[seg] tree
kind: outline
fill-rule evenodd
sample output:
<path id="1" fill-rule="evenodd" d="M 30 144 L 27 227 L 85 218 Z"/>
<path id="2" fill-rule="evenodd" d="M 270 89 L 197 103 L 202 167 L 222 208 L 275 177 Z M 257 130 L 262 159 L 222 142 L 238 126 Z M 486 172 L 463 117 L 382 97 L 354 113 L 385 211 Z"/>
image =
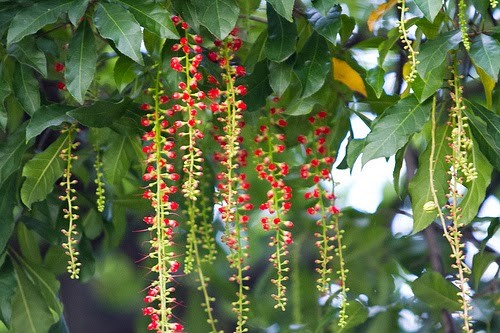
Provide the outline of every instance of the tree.
<path id="1" fill-rule="evenodd" d="M 341 5 L 334 1 L 240 0 L 139 1 L 125 0 L 0 0 L 0 133 L 0 320 L 10 332 L 71 332 L 79 327 L 67 318 L 80 316 L 62 308 L 66 300 L 59 284 L 72 285 L 68 278 L 88 282 L 110 308 L 136 311 L 138 331 L 177 332 L 257 332 L 269 327 L 278 332 L 396 332 L 413 330 L 403 318 L 414 318 L 420 331 L 498 331 L 498 236 L 499 216 L 476 216 L 486 199 L 497 194 L 500 147 L 498 104 L 499 40 L 497 1 L 475 0 L 466 1 L 392 0 L 384 2 L 349 1 Z M 377 158 L 395 159 L 394 187 L 372 215 L 343 205 L 334 170 L 352 169 L 359 158 L 366 169 Z M 411 216 L 413 231 L 404 237 L 390 232 L 400 214 Z M 365 138 L 356 137 L 353 119 L 359 119 L 371 129 Z M 133 331 L 129 320 L 124 328 L 113 322 L 115 331 Z M 83 331 L 99 331 L 84 324 Z"/>

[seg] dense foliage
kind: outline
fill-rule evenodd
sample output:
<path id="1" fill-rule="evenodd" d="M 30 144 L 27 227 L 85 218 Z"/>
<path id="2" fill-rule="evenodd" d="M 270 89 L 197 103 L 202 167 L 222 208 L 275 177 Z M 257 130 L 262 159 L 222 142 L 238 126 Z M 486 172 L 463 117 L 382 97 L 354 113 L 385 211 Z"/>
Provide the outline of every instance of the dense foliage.
<path id="1" fill-rule="evenodd" d="M 497 1 L 479 0 L 298 1 L 286 0 L 0 0 L 0 332 L 247 332 L 492 332 L 500 330 L 498 287 L 498 214 L 476 216 L 486 199 L 497 200 L 500 163 L 500 118 L 498 81 L 500 52 Z M 347 191 L 339 191 L 338 170 L 370 169 L 377 158 L 394 160 L 393 182 L 374 214 L 346 206 Z M 79 304 L 98 302 L 101 314 L 85 320 Z M 359 120 L 371 130 L 366 137 L 359 137 Z M 397 233 L 408 220 L 413 224 L 412 233 Z M 94 294 L 91 301 L 81 293 L 82 284 Z"/>

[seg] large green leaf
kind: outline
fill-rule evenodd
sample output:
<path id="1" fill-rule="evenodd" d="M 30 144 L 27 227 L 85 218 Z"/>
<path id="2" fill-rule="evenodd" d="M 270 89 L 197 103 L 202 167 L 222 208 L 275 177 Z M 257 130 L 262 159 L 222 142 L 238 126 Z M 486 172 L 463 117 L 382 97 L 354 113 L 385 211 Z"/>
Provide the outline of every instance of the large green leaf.
<path id="1" fill-rule="evenodd" d="M 239 8 L 234 0 L 194 0 L 193 3 L 195 6 L 199 21 L 206 28 L 219 39 L 224 39 L 232 30 L 235 26 L 239 15 Z"/>
<path id="2" fill-rule="evenodd" d="M 419 168 L 409 184 L 408 189 L 412 204 L 413 218 L 413 234 L 424 229 L 433 222 L 437 215 L 437 210 L 429 211 L 422 209 L 427 202 L 433 201 L 433 195 L 430 186 L 429 159 L 431 152 L 431 146 L 430 141 L 425 151 L 419 156 L 418 163 Z M 433 181 L 440 207 L 446 203 L 446 195 L 448 192 L 448 182 L 449 178 L 448 171 L 450 166 L 446 161 L 446 156 L 451 154 L 451 150 L 448 144 L 448 138 L 451 132 L 449 126 L 443 126 L 436 129 L 436 139 L 434 157 L 434 177 Z"/>
<path id="3" fill-rule="evenodd" d="M 120 0 L 115 0 L 125 5 L 141 25 L 143 27 L 161 38 L 166 38 L 175 39 L 179 37 L 177 30 L 170 18 L 171 15 L 164 6 L 158 4 L 151 1 Z"/>
<path id="4" fill-rule="evenodd" d="M 342 9 L 339 5 L 334 5 L 328 12 L 326 16 L 323 16 L 318 10 L 313 7 L 307 8 L 305 13 L 308 20 L 311 24 L 314 30 L 318 33 L 324 37 L 333 44 L 337 44 L 337 36 L 339 32 L 342 25 L 341 19 L 341 15 Z"/>
<path id="5" fill-rule="evenodd" d="M 14 172 L 18 170 L 21 164 L 22 158 L 27 148 L 30 146 L 25 139 L 26 127 L 25 123 L 14 132 L 9 135 L 4 142 L 0 146 L 0 185 L 4 183 L 9 176 Z"/>
<path id="6" fill-rule="evenodd" d="M 464 109 L 465 113 L 468 118 L 468 122 L 470 125 L 475 143 L 478 145 L 480 150 L 494 167 L 498 170 L 500 170 L 500 142 L 498 138 L 500 134 L 493 129 L 488 127 L 481 118 L 481 117 L 472 112 L 468 109 Z M 498 121 L 498 116 L 492 112 L 488 111 L 488 113 L 492 119 L 497 119 Z"/>
<path id="7" fill-rule="evenodd" d="M 490 183 L 492 170 L 493 169 L 491 165 L 481 152 L 477 144 L 473 144 L 472 150 L 468 152 L 469 156 L 469 161 L 475 166 L 477 173 L 477 178 L 463 185 L 468 189 L 458 206 L 461 208 L 461 217 L 459 221 L 460 223 L 467 224 L 473 220 L 477 213 L 479 208 L 485 197 L 486 189 Z"/>
<path id="8" fill-rule="evenodd" d="M 443 86 L 444 82 L 444 76 L 447 70 L 447 66 L 443 62 L 440 66 L 428 72 L 426 76 L 422 78 L 419 74 L 411 84 L 411 87 L 414 91 L 415 95 L 419 101 L 423 102 L 428 98 L 433 95 Z"/>
<path id="9" fill-rule="evenodd" d="M 40 107 L 40 93 L 38 80 L 34 76 L 33 70 L 29 67 L 22 64 L 18 64 L 14 72 L 13 89 L 17 99 L 24 109 L 29 115 L 33 115 Z"/>
<path id="10" fill-rule="evenodd" d="M 269 63 L 269 83 L 274 92 L 278 96 L 282 96 L 283 94 L 290 84 L 292 73 L 293 75 L 293 61 L 289 61 L 292 59 L 289 59 L 280 63 L 272 62 Z"/>
<path id="11" fill-rule="evenodd" d="M 7 44 L 9 45 L 19 41 L 26 36 L 36 32 L 45 26 L 53 23 L 72 6 L 73 0 L 48 0 L 50 1 L 37 2 L 19 11 L 12 21 L 9 28 L 7 36 Z"/>
<path id="12" fill-rule="evenodd" d="M 457 294 L 460 290 L 450 282 L 444 279 L 442 275 L 437 272 L 429 271 L 424 274 L 410 284 L 413 292 L 419 299 L 429 305 L 430 307 L 438 309 L 444 309 L 452 311 L 457 311 L 460 309 L 460 305 Z"/>
<path id="13" fill-rule="evenodd" d="M 78 108 L 68 112 L 67 114 L 85 126 L 94 127 L 109 127 L 113 122 L 121 117 L 132 104 L 129 99 L 125 99 L 116 103 L 104 100 L 98 101 L 91 105 Z"/>
<path id="14" fill-rule="evenodd" d="M 84 14 L 87 9 L 88 4 L 90 0 L 74 0 L 73 4 L 68 11 L 68 17 L 71 23 L 75 26 L 77 26 Z"/>
<path id="15" fill-rule="evenodd" d="M 268 4 L 267 7 L 268 29 L 268 37 L 265 46 L 265 54 L 268 59 L 275 62 L 281 62 L 291 56 L 295 52 L 297 36 L 298 38 L 297 29 L 295 23 L 289 22 L 282 17 Z"/>
<path id="16" fill-rule="evenodd" d="M 362 161 L 363 165 L 370 160 L 380 157 L 389 157 L 393 155 L 408 142 L 410 136 L 415 133 L 420 131 L 429 117 L 429 103 L 424 103 L 420 104 L 414 96 L 412 96 L 401 100 L 395 105 L 387 109 L 373 124 L 372 131 L 368 134 L 366 144 L 363 153 Z"/>
<path id="17" fill-rule="evenodd" d="M 94 17 L 94 22 L 99 32 L 104 38 L 111 39 L 115 44 L 118 50 L 138 63 L 142 65 L 143 61 L 140 50 L 142 41 L 142 32 L 140 26 L 132 14 L 120 5 L 102 2 L 98 4 Z"/>
<path id="18" fill-rule="evenodd" d="M 63 134 L 43 152 L 35 155 L 31 160 L 26 163 L 23 170 L 23 175 L 26 179 L 21 188 L 21 201 L 29 208 L 31 208 L 32 203 L 46 199 L 47 194 L 51 192 L 54 186 L 55 181 L 62 176 L 64 167 L 63 160 L 59 157 L 61 150 L 68 146 L 70 138 L 69 135 Z"/>
<path id="19" fill-rule="evenodd" d="M 43 333 L 48 332 L 50 327 L 58 321 L 59 316 L 55 314 L 45 298 L 40 286 L 36 281 L 32 280 L 33 276 L 31 276 L 24 266 L 15 264 L 15 274 L 17 285 L 17 289 L 12 301 L 12 314 L 10 326 L 10 332 L 15 333 L 27 332 L 32 333 Z M 55 277 L 51 277 L 55 280 Z"/>
<path id="20" fill-rule="evenodd" d="M 21 63 L 31 67 L 36 70 L 40 73 L 45 77 L 47 77 L 47 62 L 45 54 L 37 48 L 35 40 L 33 37 L 29 36 L 24 38 L 20 41 L 12 45 L 9 51 Z"/>
<path id="21" fill-rule="evenodd" d="M 498 75 L 500 68 L 500 62 L 498 56 L 500 53 L 500 43 L 494 38 L 484 34 L 479 34 L 481 35 L 475 37 L 472 43 L 471 48 L 469 53 L 471 58 L 475 65 L 479 67 L 483 70 L 492 78 L 496 81 L 498 80 Z"/>
<path id="22" fill-rule="evenodd" d="M 65 113 L 75 108 L 60 104 L 53 104 L 51 105 L 45 105 L 40 108 L 38 112 L 35 113 L 29 122 L 26 129 L 26 141 L 28 141 L 41 133 L 46 129 L 52 126 L 57 126 L 65 122 L 71 123 L 75 120 Z"/>
<path id="23" fill-rule="evenodd" d="M 382 95 L 384 83 L 385 83 L 385 72 L 382 67 L 378 66 L 375 67 L 367 71 L 366 80 L 366 81 L 373 89 L 377 98 L 378 98 Z"/>
<path id="24" fill-rule="evenodd" d="M 432 23 L 439 12 L 443 4 L 441 0 L 415 0 L 415 3 L 419 9 L 423 12 L 425 17 Z"/>
<path id="25" fill-rule="evenodd" d="M 131 154 L 126 150 L 132 149 L 130 138 L 127 136 L 116 135 L 112 139 L 111 143 L 103 155 L 103 170 L 105 178 L 109 183 L 116 185 L 120 183 L 126 175 L 131 164 L 129 156 Z"/>
<path id="26" fill-rule="evenodd" d="M 296 72 L 302 84 L 302 98 L 305 98 L 317 92 L 323 85 L 331 68 L 331 64 L 329 56 L 328 46 L 323 37 L 316 33 L 313 33 L 298 55 L 296 65 Z"/>
<path id="27" fill-rule="evenodd" d="M 95 40 L 93 32 L 86 20 L 85 20 L 79 27 L 72 39 L 69 45 L 68 56 L 66 63 L 66 69 L 65 74 L 67 89 L 71 94 L 80 104 L 84 103 L 86 93 L 93 79 L 97 60 L 97 55 L 95 47 Z"/>
<path id="28" fill-rule="evenodd" d="M 287 20 L 291 22 L 293 21 L 292 14 L 294 3 L 294 1 L 284 0 L 265 0 L 270 4 L 271 4 L 274 10 L 281 16 Z"/>
<path id="29" fill-rule="evenodd" d="M 16 187 L 17 179 L 17 175 L 13 175 L 5 181 L 0 185 L 0 216 L 2 216 L 2 221 L 0 224 L 0 254 L 3 253 L 14 230 L 15 222 L 13 214 L 16 202 L 17 189 Z"/>
<path id="30" fill-rule="evenodd" d="M 38 265 L 42 265 L 42 257 L 40 251 L 38 242 L 34 231 L 29 230 L 23 223 L 17 223 L 17 239 L 19 243 L 20 253 L 31 263 Z"/>
<path id="31" fill-rule="evenodd" d="M 114 76 L 115 82 L 118 88 L 121 92 L 129 83 L 133 82 L 137 78 L 137 74 L 135 70 L 136 64 L 131 60 L 127 57 L 120 56 L 115 64 L 114 71 Z"/>
<path id="32" fill-rule="evenodd" d="M 461 41 L 461 35 L 460 31 L 455 30 L 443 34 L 433 40 L 430 40 L 422 44 L 421 48 L 417 57 L 418 60 L 417 69 L 421 77 L 427 77 L 428 73 L 441 65 L 445 62 L 447 53 L 458 46 Z"/>
<path id="33" fill-rule="evenodd" d="M 482 276 L 491 263 L 495 262 L 498 258 L 498 254 L 489 252 L 481 252 L 474 255 L 473 260 L 472 271 L 472 275 L 474 282 L 474 289 L 477 289 L 479 285 Z"/>

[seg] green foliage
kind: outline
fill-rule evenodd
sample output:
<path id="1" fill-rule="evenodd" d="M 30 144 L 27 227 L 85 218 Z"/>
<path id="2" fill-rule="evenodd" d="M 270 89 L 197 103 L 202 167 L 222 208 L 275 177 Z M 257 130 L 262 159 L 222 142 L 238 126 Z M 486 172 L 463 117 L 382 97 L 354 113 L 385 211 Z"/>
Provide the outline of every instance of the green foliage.
<path id="1" fill-rule="evenodd" d="M 229 80 L 210 59 L 214 46 L 237 29 L 243 42 L 228 64 L 245 66 L 246 73 L 233 83 L 247 87 L 246 94 L 200 99 L 207 108 L 196 107 L 201 134 L 199 164 L 205 174 L 199 184 L 206 208 L 197 212 L 197 234 L 212 225 L 217 232 L 202 237 L 216 239 L 218 255 L 211 264 L 201 263 L 215 315 L 218 329 L 231 333 L 236 316 L 230 311 L 235 289 L 226 279 L 232 274 L 223 257 L 227 248 L 219 241 L 224 229 L 216 203 L 220 173 L 214 139 L 224 127 L 219 114 L 211 112 L 211 104 L 244 100 L 239 153 L 247 157 L 234 171 L 247 174 L 249 202 L 247 239 L 249 287 L 248 331 L 309 332 L 407 332 L 403 318 L 410 312 L 423 332 L 454 331 L 441 313 L 461 311 L 457 287 L 448 280 L 457 267 L 449 267 L 449 245 L 443 235 L 443 224 L 464 224 L 460 231 L 467 264 L 476 247 L 471 267 L 471 313 L 474 330 L 498 331 L 499 325 L 494 311 L 497 295 L 491 291 L 495 280 L 487 274 L 498 261 L 498 217 L 476 217 L 486 198 L 498 197 L 498 172 L 500 168 L 500 117 L 498 112 L 499 30 L 488 1 L 466 1 L 467 32 L 471 43 L 469 52 L 463 45 L 456 6 L 429 0 L 409 1 L 406 26 L 416 29 L 410 37 L 418 61 L 416 78 L 410 83 L 403 81 L 408 50 L 399 42 L 398 10 L 384 8 L 371 32 L 366 25 L 370 12 L 378 9 L 374 2 L 355 0 L 340 4 L 336 1 L 246 0 L 100 0 L 0 0 L 0 332 L 4 325 L 9 332 L 56 333 L 90 329 L 71 322 L 78 314 L 70 304 L 63 315 L 62 299 L 73 298 L 69 283 L 61 299 L 59 278 L 65 274 L 65 250 L 60 247 L 65 212 L 57 199 L 64 191 L 59 184 L 68 164 L 59 156 L 73 140 L 72 183 L 80 217 L 77 224 L 82 280 L 91 282 L 84 289 L 94 291 L 104 308 L 140 315 L 144 290 L 152 280 L 143 267 L 151 267 L 147 252 L 149 232 L 142 221 L 154 208 L 142 197 L 147 196 L 146 143 L 139 143 L 148 131 L 146 113 L 156 108 L 161 113 L 187 101 L 173 95 L 186 74 L 173 71 L 170 60 L 184 54 L 175 50 L 186 30 L 168 18 L 176 14 L 188 23 L 187 34 L 202 36 L 200 74 L 196 88 L 207 93 L 216 86 L 209 82 L 208 74 L 218 81 L 219 90 Z M 283 180 L 292 188 L 291 207 L 287 217 L 294 224 L 289 252 L 288 307 L 285 312 L 273 310 L 268 234 L 259 227 L 264 213 L 258 209 L 268 196 L 258 173 L 254 154 L 263 124 L 273 128 L 286 150 L 273 163 L 288 163 L 289 169 Z M 348 269 L 346 321 L 339 327 L 342 297 L 337 290 L 339 257 L 331 257 L 332 294 L 320 295 L 313 286 L 318 276 L 313 267 L 319 255 L 314 245 L 317 217 L 307 211 L 327 202 L 304 199 L 314 182 L 301 176 L 301 169 L 319 144 L 315 132 L 327 129 L 323 142 L 332 157 L 343 159 L 334 165 L 333 182 L 318 180 L 324 190 L 334 189 L 345 250 L 345 264 Z M 394 160 L 393 184 L 386 184 L 380 204 L 373 213 L 365 213 L 353 203 L 350 181 L 343 185 L 339 168 L 357 175 L 360 155 L 363 173 L 377 163 L 366 163 L 379 158 Z M 473 167 L 478 176 L 461 182 L 459 200 L 460 220 L 450 217 L 451 146 L 453 129 L 449 115 L 458 105 L 464 117 L 463 133 L 473 143 L 462 148 L 464 164 Z M 204 322 L 198 278 L 184 275 L 182 266 L 174 277 L 177 301 L 172 314 L 192 332 L 211 330 Z M 163 222 L 181 224 L 173 229 L 171 252 L 181 261 L 189 228 L 185 223 L 187 206 L 180 189 L 167 195 L 180 206 Z M 163 139 L 176 144 L 166 162 L 183 180 L 188 168 L 182 168 L 187 125 L 180 121 Z M 102 212 L 98 211 L 95 178 L 100 171 L 107 198 Z M 280 111 L 287 126 L 273 125 L 267 116 L 271 109 Z M 165 118 L 171 126 L 184 118 L 181 111 Z M 434 125 L 429 118 L 432 98 L 438 100 Z M 73 137 L 61 131 L 70 124 L 79 130 Z M 136 331 L 144 331 L 147 324 L 138 318 Z M 150 97 L 155 94 L 166 98 L 157 104 Z M 410 300 L 404 291 L 409 285 L 414 295 Z M 463 94 L 449 82 L 461 82 Z M 95 169 L 96 151 L 103 165 Z M 318 130 L 319 111 L 326 112 Z M 209 252 L 209 247 L 201 241 L 199 250 Z M 297 142 L 299 134 L 305 137 L 307 144 Z M 446 222 L 439 223 L 441 211 Z"/>

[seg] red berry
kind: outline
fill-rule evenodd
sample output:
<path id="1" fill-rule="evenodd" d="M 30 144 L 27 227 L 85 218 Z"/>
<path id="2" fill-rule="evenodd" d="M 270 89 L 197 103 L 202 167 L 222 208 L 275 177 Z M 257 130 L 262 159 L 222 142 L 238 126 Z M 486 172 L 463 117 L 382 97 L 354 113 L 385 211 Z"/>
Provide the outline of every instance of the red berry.
<path id="1" fill-rule="evenodd" d="M 60 90 L 64 90 L 66 87 L 65 83 L 63 82 L 58 82 L 57 84 L 57 88 Z"/>
<path id="2" fill-rule="evenodd" d="M 56 62 L 54 66 L 54 70 L 57 72 L 61 72 L 64 71 L 65 67 L 62 63 L 58 62 Z"/>

